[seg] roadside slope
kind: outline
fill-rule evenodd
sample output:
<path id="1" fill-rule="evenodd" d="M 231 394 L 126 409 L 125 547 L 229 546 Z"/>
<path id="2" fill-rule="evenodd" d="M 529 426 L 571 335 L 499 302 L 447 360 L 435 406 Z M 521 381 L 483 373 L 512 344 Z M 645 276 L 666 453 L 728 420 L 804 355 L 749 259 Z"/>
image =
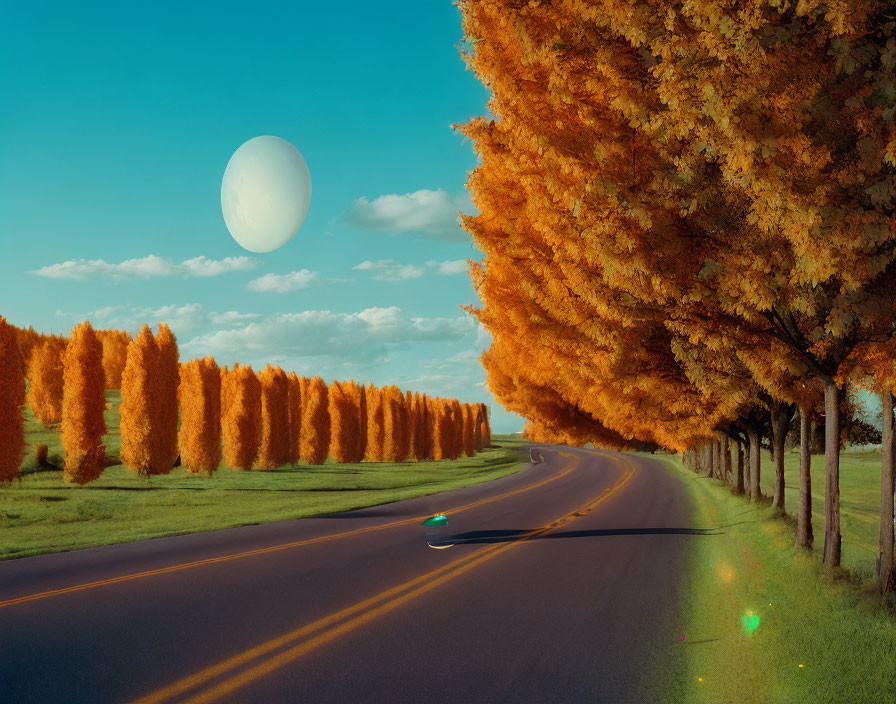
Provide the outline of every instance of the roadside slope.
<path id="1" fill-rule="evenodd" d="M 868 589 L 843 579 L 830 580 L 812 555 L 793 548 L 794 530 L 791 522 L 771 518 L 767 504 L 756 505 L 732 494 L 723 484 L 686 470 L 676 458 L 658 456 L 671 475 L 681 480 L 693 507 L 695 524 L 720 528 L 717 534 L 695 543 L 691 571 L 683 606 L 687 627 L 685 648 L 688 677 L 699 684 L 695 694 L 707 703 L 736 702 L 744 704 L 827 702 L 869 704 L 892 702 L 896 696 L 896 618 L 878 609 Z M 750 612 L 759 616 L 758 627 L 749 635 L 741 622 Z"/>

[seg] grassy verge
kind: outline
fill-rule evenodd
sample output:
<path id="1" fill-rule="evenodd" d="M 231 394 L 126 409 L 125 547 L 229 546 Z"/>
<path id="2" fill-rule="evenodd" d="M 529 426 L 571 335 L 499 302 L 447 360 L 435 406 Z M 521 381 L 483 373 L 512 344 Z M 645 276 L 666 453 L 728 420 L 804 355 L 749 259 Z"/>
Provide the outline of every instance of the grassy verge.
<path id="1" fill-rule="evenodd" d="M 685 691 L 678 694 L 677 701 L 751 703 L 880 703 L 896 701 L 896 618 L 878 608 L 871 583 L 860 575 L 868 573 L 868 551 L 855 550 L 858 575 L 843 572 L 834 579 L 824 573 L 817 554 L 794 549 L 794 523 L 772 518 L 768 504 L 752 505 L 720 483 L 692 473 L 675 458 L 658 457 L 686 488 L 697 526 L 720 529 L 717 534 L 693 541 L 689 579 L 684 591 L 685 640 L 681 645 L 686 656 Z M 843 482 L 844 501 L 856 502 L 852 509 L 863 514 L 878 508 L 863 505 L 862 495 L 870 498 L 870 474 L 857 472 Z M 859 519 L 844 526 L 844 552 L 868 539 L 865 522 Z M 740 621 L 749 612 L 759 615 L 759 626 L 749 635 Z M 845 469 L 866 459 L 846 455 Z M 790 496 L 794 482 L 788 477 L 788 510 L 796 498 Z"/>
<path id="2" fill-rule="evenodd" d="M 138 477 L 119 464 L 107 468 L 99 480 L 83 487 L 65 484 L 61 471 L 36 467 L 32 446 L 22 466 L 23 479 L 0 489 L 0 560 L 44 553 L 338 512 L 431 494 L 494 479 L 517 471 L 521 465 L 521 453 L 511 437 L 494 436 L 493 447 L 471 458 L 434 462 L 336 464 L 284 466 L 274 470 L 242 472 L 223 467 L 211 477 L 191 475 L 177 467 L 170 475 L 147 478 Z M 50 463 L 62 464 L 58 431 L 45 428 L 28 416 L 26 434 L 27 442 L 48 444 Z M 109 392 L 107 452 L 116 457 L 120 444 L 117 423 L 118 392 Z"/>

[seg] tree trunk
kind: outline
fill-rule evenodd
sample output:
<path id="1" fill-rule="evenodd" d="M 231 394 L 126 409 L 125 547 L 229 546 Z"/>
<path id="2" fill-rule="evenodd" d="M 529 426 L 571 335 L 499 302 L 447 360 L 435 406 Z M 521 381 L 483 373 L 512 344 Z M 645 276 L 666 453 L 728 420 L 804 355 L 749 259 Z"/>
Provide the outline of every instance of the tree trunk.
<path id="1" fill-rule="evenodd" d="M 786 438 L 788 409 L 785 404 L 776 403 L 771 413 L 773 459 L 775 463 L 775 478 L 773 506 L 774 510 L 774 515 L 780 517 L 786 515 L 785 502 L 784 457 L 784 446 Z"/>
<path id="2" fill-rule="evenodd" d="M 760 439 L 758 430 L 751 427 L 748 431 L 748 436 L 750 444 L 749 461 L 749 489 L 751 502 L 758 502 L 761 496 L 759 482 L 760 484 Z"/>
<path id="3" fill-rule="evenodd" d="M 741 495 L 744 493 L 744 447 L 739 441 L 736 445 L 736 470 L 734 493 Z"/>
<path id="4" fill-rule="evenodd" d="M 731 451 L 729 443 L 729 438 L 727 434 L 722 434 L 722 468 L 723 480 L 726 484 L 730 482 L 732 465 L 731 462 Z"/>
<path id="5" fill-rule="evenodd" d="M 839 389 L 833 379 L 826 379 L 824 392 L 825 402 L 825 536 L 823 556 L 823 562 L 832 569 L 840 566 L 841 556 L 839 477 L 839 444 L 840 440 L 839 413 Z"/>
<path id="6" fill-rule="evenodd" d="M 721 442 L 717 437 L 713 442 L 713 469 L 712 476 L 717 479 L 720 479 L 721 469 Z"/>
<path id="7" fill-rule="evenodd" d="M 888 389 L 881 394 L 883 423 L 882 430 L 881 500 L 880 513 L 880 531 L 879 540 L 880 552 L 879 589 L 885 601 L 889 601 L 896 593 L 896 571 L 894 571 L 894 488 L 894 436 L 893 397 L 892 392 Z"/>
<path id="8" fill-rule="evenodd" d="M 704 444 L 703 461 L 703 469 L 708 473 L 706 474 L 711 474 L 712 462 L 712 450 L 711 443 L 707 442 Z"/>
<path id="9" fill-rule="evenodd" d="M 812 431 L 808 413 L 805 409 L 800 408 L 800 479 L 799 500 L 797 518 L 796 547 L 811 548 L 813 543 L 811 495 L 811 458 L 810 447 Z"/>

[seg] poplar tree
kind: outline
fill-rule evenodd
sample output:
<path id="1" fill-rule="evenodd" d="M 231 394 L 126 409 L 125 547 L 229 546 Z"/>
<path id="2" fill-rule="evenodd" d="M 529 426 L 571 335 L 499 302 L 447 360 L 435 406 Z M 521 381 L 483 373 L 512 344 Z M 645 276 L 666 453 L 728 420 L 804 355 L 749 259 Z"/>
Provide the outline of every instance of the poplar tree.
<path id="1" fill-rule="evenodd" d="M 295 371 L 291 371 L 287 376 L 287 396 L 289 431 L 289 443 L 288 462 L 292 465 L 298 464 L 301 454 L 301 436 L 302 410 L 301 387 L 300 381 Z"/>
<path id="2" fill-rule="evenodd" d="M 121 462 L 130 469 L 143 476 L 164 473 L 155 449 L 154 435 L 157 431 L 157 387 L 154 374 L 158 363 L 158 345 L 148 325 L 144 324 L 133 341 L 128 345 L 125 365 L 121 381 L 121 401 L 119 408 L 121 445 L 119 454 Z"/>
<path id="3" fill-rule="evenodd" d="M 287 376 L 279 366 L 275 368 L 268 364 L 258 375 L 261 397 L 261 435 L 256 463 L 259 469 L 273 469 L 287 463 L 290 454 L 289 441 L 289 409 L 288 402 L 289 392 Z"/>
<path id="4" fill-rule="evenodd" d="M 181 365 L 178 391 L 181 419 L 178 441 L 182 465 L 191 473 L 212 473 L 218 469 L 221 457 L 221 376 L 217 365 L 211 356 L 200 359 L 193 359 Z"/>
<path id="5" fill-rule="evenodd" d="M 27 400 L 37 419 L 46 427 L 61 422 L 63 394 L 63 360 L 66 344 L 63 338 L 51 337 L 36 347 L 32 353 L 28 368 L 29 386 Z"/>
<path id="6" fill-rule="evenodd" d="M 85 322 L 72 329 L 64 356 L 63 382 L 64 386 L 61 426 L 61 439 L 65 456 L 64 477 L 66 481 L 79 484 L 85 484 L 98 478 L 105 467 L 105 448 L 102 439 L 106 431 L 104 415 L 105 407 L 105 382 L 102 366 L 102 346 L 89 322 Z"/>
<path id="7" fill-rule="evenodd" d="M 384 405 L 383 392 L 372 384 L 367 386 L 365 390 L 366 410 L 366 425 L 367 429 L 366 438 L 365 460 L 369 462 L 380 462 L 384 460 L 384 445 L 385 441 L 384 430 Z"/>
<path id="8" fill-rule="evenodd" d="M 155 439 L 159 468 L 163 474 L 171 473 L 178 456 L 177 442 L 178 428 L 178 411 L 177 394 L 179 378 L 179 353 L 175 337 L 166 323 L 160 323 L 156 341 L 158 349 L 157 367 L 153 376 L 156 387 L 155 401 L 156 425 L 158 430 Z"/>
<path id="9" fill-rule="evenodd" d="M 323 464 L 328 457 L 330 442 L 330 419 L 328 407 L 328 389 L 324 381 L 320 377 L 314 376 L 307 385 L 306 402 L 304 406 L 301 444 L 302 450 L 302 457 L 307 463 L 316 465 Z"/>
<path id="10" fill-rule="evenodd" d="M 226 399 L 224 405 L 225 409 L 222 419 L 222 431 L 224 462 L 233 469 L 250 470 L 257 456 L 261 432 L 261 392 L 259 380 L 250 365 L 242 366 L 235 364 L 233 369 L 225 373 L 222 384 L 222 399 Z"/>
<path id="11" fill-rule="evenodd" d="M 4 317 L 0 316 L 0 484 L 9 483 L 19 476 L 19 470 L 25 449 L 23 407 L 25 400 L 25 378 L 23 372 L 23 361 L 15 329 L 9 325 Z"/>

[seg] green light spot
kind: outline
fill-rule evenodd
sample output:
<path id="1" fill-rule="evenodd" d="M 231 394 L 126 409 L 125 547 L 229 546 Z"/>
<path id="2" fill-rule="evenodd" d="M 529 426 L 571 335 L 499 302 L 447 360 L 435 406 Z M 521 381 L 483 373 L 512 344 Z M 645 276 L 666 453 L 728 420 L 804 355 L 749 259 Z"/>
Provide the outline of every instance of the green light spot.
<path id="1" fill-rule="evenodd" d="M 421 525 L 426 527 L 435 526 L 439 526 L 447 524 L 447 517 L 442 514 L 438 514 L 424 520 Z"/>
<path id="2" fill-rule="evenodd" d="M 748 635 L 752 634 L 758 627 L 760 623 L 760 616 L 749 611 L 740 618 L 745 632 Z"/>

